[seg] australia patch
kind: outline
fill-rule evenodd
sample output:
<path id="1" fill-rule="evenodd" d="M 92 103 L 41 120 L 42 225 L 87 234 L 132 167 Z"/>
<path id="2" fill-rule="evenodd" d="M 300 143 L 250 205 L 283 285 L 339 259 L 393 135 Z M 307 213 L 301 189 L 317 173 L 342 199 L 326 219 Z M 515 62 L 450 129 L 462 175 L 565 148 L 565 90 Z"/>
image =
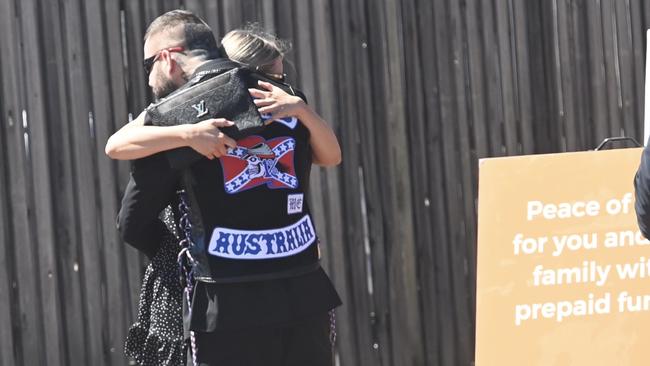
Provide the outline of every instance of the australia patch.
<path id="1" fill-rule="evenodd" d="M 264 230 L 243 230 L 218 227 L 213 230 L 208 247 L 208 253 L 220 257 L 234 259 L 270 259 L 291 256 L 299 253 L 306 249 L 317 240 L 316 233 L 309 215 L 305 215 L 304 217 L 292 224 L 284 227 Z"/>
<path id="2" fill-rule="evenodd" d="M 295 141 L 292 137 L 280 137 L 268 140 L 258 136 L 250 136 L 238 141 L 237 148 L 229 148 L 227 154 L 220 158 L 223 170 L 225 191 L 230 194 L 235 194 L 262 185 L 272 189 L 294 189 L 298 187 L 298 181 L 295 171 L 294 163 Z"/>

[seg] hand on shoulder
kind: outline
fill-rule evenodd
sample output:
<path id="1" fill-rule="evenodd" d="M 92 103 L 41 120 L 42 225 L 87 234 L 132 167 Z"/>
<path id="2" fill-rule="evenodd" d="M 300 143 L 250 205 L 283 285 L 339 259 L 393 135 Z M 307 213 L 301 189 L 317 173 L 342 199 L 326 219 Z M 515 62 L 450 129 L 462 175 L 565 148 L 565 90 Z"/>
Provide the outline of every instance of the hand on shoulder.
<path id="1" fill-rule="evenodd" d="M 270 120 L 279 119 L 286 117 L 293 116 L 299 119 L 305 112 L 307 105 L 300 97 L 288 94 L 280 88 L 270 83 L 262 81 L 257 81 L 261 89 L 251 88 L 249 91 L 254 100 L 260 114 L 266 114 L 271 116 Z"/>

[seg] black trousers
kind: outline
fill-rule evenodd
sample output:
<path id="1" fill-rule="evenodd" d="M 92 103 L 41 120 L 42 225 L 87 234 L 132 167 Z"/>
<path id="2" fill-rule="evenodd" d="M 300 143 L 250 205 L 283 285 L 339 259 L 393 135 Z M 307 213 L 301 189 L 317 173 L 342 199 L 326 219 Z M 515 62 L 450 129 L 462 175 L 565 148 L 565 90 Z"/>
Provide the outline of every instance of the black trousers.
<path id="1" fill-rule="evenodd" d="M 330 342 L 330 321 L 328 312 L 288 326 L 249 328 L 250 329 L 205 333 L 195 332 L 197 366 L 333 366 L 332 348 Z M 187 365 L 193 365 L 192 361 L 188 359 Z"/>

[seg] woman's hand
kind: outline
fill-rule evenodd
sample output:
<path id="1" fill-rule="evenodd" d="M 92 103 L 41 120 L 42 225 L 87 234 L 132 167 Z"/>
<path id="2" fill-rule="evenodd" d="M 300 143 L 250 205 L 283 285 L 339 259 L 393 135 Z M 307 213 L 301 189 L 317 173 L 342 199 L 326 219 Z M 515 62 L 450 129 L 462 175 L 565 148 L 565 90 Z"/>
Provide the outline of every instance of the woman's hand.
<path id="1" fill-rule="evenodd" d="M 270 115 L 269 123 L 276 119 L 292 116 L 298 118 L 303 125 L 310 131 L 310 143 L 312 150 L 312 159 L 313 163 L 321 166 L 334 166 L 340 164 L 341 160 L 341 150 L 337 138 L 332 129 L 318 114 L 299 97 L 288 94 L 282 89 L 267 82 L 258 81 L 259 86 L 265 90 L 255 89 L 249 89 L 250 95 L 257 99 L 254 100 L 260 114 L 266 114 Z"/>
<path id="2" fill-rule="evenodd" d="M 250 88 L 249 91 L 254 100 L 255 104 L 258 108 L 259 113 L 263 115 L 270 115 L 269 124 L 275 119 L 280 119 L 285 117 L 294 116 L 300 119 L 305 110 L 306 104 L 300 97 L 291 95 L 270 83 L 262 81 L 258 81 L 258 85 L 263 89 Z"/>

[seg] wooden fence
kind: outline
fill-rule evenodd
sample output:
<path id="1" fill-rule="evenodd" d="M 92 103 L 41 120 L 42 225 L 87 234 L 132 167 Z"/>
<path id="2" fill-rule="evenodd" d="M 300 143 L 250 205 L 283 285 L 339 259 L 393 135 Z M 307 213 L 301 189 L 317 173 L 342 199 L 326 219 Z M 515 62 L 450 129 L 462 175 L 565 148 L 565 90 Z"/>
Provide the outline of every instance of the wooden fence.
<path id="1" fill-rule="evenodd" d="M 650 1 L 629 0 L 0 0 L 0 106 L 0 239 L 0 365 L 125 365 L 122 348 L 127 327 L 134 318 L 144 260 L 119 241 L 114 224 L 129 165 L 110 161 L 102 151 L 107 137 L 145 106 L 150 98 L 141 66 L 143 30 L 152 19 L 167 10 L 184 6 L 205 18 L 217 34 L 254 20 L 293 42 L 294 80 L 318 111 L 335 126 L 343 148 L 344 162 L 339 168 L 314 170 L 311 197 L 324 246 L 325 264 L 346 304 L 338 311 L 337 359 L 340 365 L 385 366 L 431 365 L 462 366 L 473 364 L 475 319 L 477 160 L 482 157 L 592 149 L 605 137 L 625 135 L 641 139 L 644 75 L 645 31 L 650 21 Z"/>

